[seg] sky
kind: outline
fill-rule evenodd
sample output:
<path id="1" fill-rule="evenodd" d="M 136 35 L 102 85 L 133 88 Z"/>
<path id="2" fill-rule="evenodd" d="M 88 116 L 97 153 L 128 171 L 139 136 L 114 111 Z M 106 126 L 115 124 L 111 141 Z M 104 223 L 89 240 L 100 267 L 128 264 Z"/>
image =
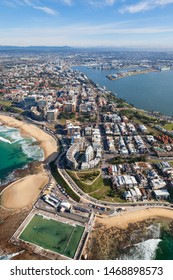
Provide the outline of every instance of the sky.
<path id="1" fill-rule="evenodd" d="M 173 50 L 173 0 L 0 0 L 0 45 L 7 46 L 63 46 L 86 47 L 110 47 L 144 49 L 164 49 Z"/>

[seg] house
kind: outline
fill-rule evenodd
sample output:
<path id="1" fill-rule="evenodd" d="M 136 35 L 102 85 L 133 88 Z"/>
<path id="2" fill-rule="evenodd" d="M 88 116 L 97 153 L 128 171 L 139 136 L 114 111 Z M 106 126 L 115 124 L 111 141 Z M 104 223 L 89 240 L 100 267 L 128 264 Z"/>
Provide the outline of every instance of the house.
<path id="1" fill-rule="evenodd" d="M 160 178 L 156 178 L 158 179 L 154 179 L 150 180 L 150 185 L 153 190 L 155 190 L 163 188 L 166 186 L 166 182 L 162 179 Z"/>
<path id="2" fill-rule="evenodd" d="M 154 197 L 159 200 L 162 199 L 168 199 L 169 197 L 169 191 L 168 193 L 167 189 L 161 189 L 159 190 L 154 190 L 153 193 Z"/>
<path id="3" fill-rule="evenodd" d="M 136 193 L 136 197 L 138 201 L 139 200 L 143 197 L 142 196 L 141 192 L 139 188 L 134 186 L 134 189 Z"/>
<path id="4" fill-rule="evenodd" d="M 126 200 L 127 201 L 133 201 L 133 197 L 130 191 L 125 191 L 123 194 L 123 196 Z"/>

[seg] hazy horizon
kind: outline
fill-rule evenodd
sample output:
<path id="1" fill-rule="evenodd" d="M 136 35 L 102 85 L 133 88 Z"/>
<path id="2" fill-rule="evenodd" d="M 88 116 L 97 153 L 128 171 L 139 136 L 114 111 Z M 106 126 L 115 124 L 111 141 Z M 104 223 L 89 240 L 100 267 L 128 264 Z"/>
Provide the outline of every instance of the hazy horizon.
<path id="1" fill-rule="evenodd" d="M 0 4 L 0 23 L 1 27 L 0 32 L 0 45 L 7 46 L 21 46 L 19 47 L 38 46 L 56 47 L 59 46 L 69 46 L 77 48 L 118 48 L 158 50 L 173 50 L 173 20 L 172 16 L 173 10 L 173 0 L 107 0 L 28 0 L 2 0 Z"/>

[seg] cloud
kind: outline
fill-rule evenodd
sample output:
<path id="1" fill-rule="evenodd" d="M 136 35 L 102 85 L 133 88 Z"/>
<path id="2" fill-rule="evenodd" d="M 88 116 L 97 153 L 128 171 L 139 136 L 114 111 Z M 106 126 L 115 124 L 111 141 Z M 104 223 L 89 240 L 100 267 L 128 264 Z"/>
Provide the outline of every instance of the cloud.
<path id="1" fill-rule="evenodd" d="M 57 13 L 57 11 L 51 8 L 46 6 L 42 6 L 40 2 L 41 1 L 35 0 L 15 0 L 11 1 L 9 0 L 5 0 L 5 2 L 4 3 L 9 6 L 13 7 L 20 6 L 27 6 L 31 8 L 39 10 L 50 15 L 56 15 Z M 72 0 L 64 0 L 63 1 L 69 2 Z"/>
<path id="2" fill-rule="evenodd" d="M 42 11 L 50 15 L 56 15 L 57 13 L 58 12 L 48 7 L 36 6 L 31 6 L 35 9 L 37 9 Z"/>
<path id="3" fill-rule="evenodd" d="M 134 13 L 145 12 L 145 11 L 153 9 L 159 7 L 165 6 L 171 4 L 173 4 L 173 0 L 143 0 L 145 1 L 141 1 L 135 4 L 130 5 L 126 5 L 121 8 L 120 11 L 122 13 L 128 12 L 129 13 Z"/>
<path id="4" fill-rule="evenodd" d="M 128 46 L 132 45 L 136 46 L 140 44 L 142 46 L 147 46 L 154 45 L 157 47 L 161 44 L 166 46 L 173 47 L 173 42 L 172 38 L 173 31 L 173 27 L 165 26 L 157 26 L 137 27 L 133 26 L 131 21 L 127 22 L 114 22 L 107 24 L 94 25 L 88 24 L 76 24 L 51 28 L 46 27 L 42 28 L 6 28 L 1 30 L 0 44 L 15 45 L 44 45 L 53 46 L 60 45 L 83 46 L 111 46 L 115 45 L 119 46 Z M 152 40 L 147 39 L 152 37 Z"/>
<path id="5" fill-rule="evenodd" d="M 146 1 L 143 1 L 136 4 L 132 5 L 127 5 L 120 9 L 120 12 L 123 13 L 127 12 L 130 13 L 136 13 L 146 11 L 151 9 L 154 8 L 151 2 L 150 0 L 150 2 Z"/>
<path id="6" fill-rule="evenodd" d="M 113 6 L 116 2 L 118 0 L 87 0 L 86 3 L 89 4 L 94 7 L 101 7 L 99 8 L 103 7 L 108 6 Z"/>
<path id="7" fill-rule="evenodd" d="M 85 37 L 86 36 L 92 36 L 105 35 L 126 34 L 130 35 L 131 34 L 150 34 L 169 33 L 173 33 L 173 27 L 161 26 L 136 27 L 130 26 L 130 22 L 125 22 L 127 23 L 121 22 L 114 23 L 116 22 L 113 23 L 96 25 L 84 24 L 77 24 L 51 28 L 46 27 L 44 28 L 18 28 L 6 29 L 2 29 L 2 32 L 10 32 L 11 29 L 11 33 L 23 31 L 24 32 L 33 34 L 33 36 L 37 34 L 43 35 L 48 34 L 56 36 L 56 35 L 60 36 L 64 36 L 63 35 L 68 37 L 79 36 Z"/>
<path id="8" fill-rule="evenodd" d="M 12 1 L 14 2 L 18 5 L 22 6 L 26 5 L 31 6 L 32 4 L 32 0 L 16 0 Z"/>
<path id="9" fill-rule="evenodd" d="M 105 0 L 105 4 L 108 5 L 112 6 L 113 5 L 115 4 L 116 0 Z"/>
<path id="10" fill-rule="evenodd" d="M 97 25 L 93 26 L 87 25 L 82 25 L 75 27 L 76 26 L 68 27 L 64 27 L 61 31 L 63 30 L 64 34 L 69 32 L 70 34 L 70 28 L 71 28 L 71 33 L 77 34 L 80 35 L 95 35 L 95 36 L 99 35 L 103 35 L 128 34 L 128 35 L 132 34 L 153 34 L 166 33 L 173 32 L 173 28 L 169 27 L 150 27 L 152 26 L 144 27 L 125 27 L 128 26 L 128 23 L 124 24 L 126 25 L 119 23 L 110 23 L 112 24 Z"/>
<path id="11" fill-rule="evenodd" d="M 69 6 L 71 6 L 73 4 L 73 0 L 62 0 L 60 1 Z"/>

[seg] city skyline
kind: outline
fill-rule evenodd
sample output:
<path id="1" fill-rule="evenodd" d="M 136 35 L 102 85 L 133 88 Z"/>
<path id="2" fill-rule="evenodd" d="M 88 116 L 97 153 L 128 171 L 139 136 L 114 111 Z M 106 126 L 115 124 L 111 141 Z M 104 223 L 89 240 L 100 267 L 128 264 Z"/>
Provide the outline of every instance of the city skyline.
<path id="1" fill-rule="evenodd" d="M 81 0 L 23 0 L 3 0 L 0 4 L 0 20 L 1 28 L 0 45 L 17 46 L 62 46 L 66 45 L 76 47 L 120 47 L 144 49 L 173 49 L 173 22 L 172 18 L 173 6 L 173 0 L 143 0 L 145 1 L 135 0 L 130 1 L 124 0 L 87 0 L 89 1 Z"/>

